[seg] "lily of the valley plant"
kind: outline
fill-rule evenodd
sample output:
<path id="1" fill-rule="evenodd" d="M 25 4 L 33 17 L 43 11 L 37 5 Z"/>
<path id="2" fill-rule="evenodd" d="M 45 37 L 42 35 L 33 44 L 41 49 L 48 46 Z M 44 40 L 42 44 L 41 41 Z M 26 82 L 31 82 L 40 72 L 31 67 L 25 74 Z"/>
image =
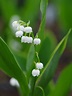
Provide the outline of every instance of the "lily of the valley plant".
<path id="1" fill-rule="evenodd" d="M 46 16 L 46 11 L 48 0 L 41 0 L 40 6 L 40 10 L 42 14 L 42 18 L 40 26 L 38 31 L 36 35 L 35 36 L 32 27 L 30 25 L 30 20 L 27 24 L 26 22 L 21 20 L 15 21 L 12 24 L 13 29 L 14 27 L 15 33 L 16 38 L 19 38 L 20 42 L 20 43 L 24 44 L 27 43 L 27 45 L 30 45 L 30 50 L 29 48 L 28 56 L 26 60 L 26 65 L 24 62 L 25 70 L 23 68 L 19 62 L 18 63 L 17 59 L 11 51 L 10 49 L 3 39 L 0 36 L 0 69 L 4 71 L 5 73 L 11 77 L 10 82 L 9 82 L 13 87 L 15 86 L 20 89 L 21 95 L 24 96 L 67 96 L 68 93 L 71 88 L 72 80 L 72 63 L 61 72 L 61 74 L 58 79 L 56 85 L 53 82 L 53 77 L 55 72 L 58 65 L 58 62 L 62 54 L 63 53 L 66 46 L 69 35 L 71 32 L 71 28 L 67 34 L 60 42 L 56 47 L 52 54 L 49 60 L 49 57 L 47 61 L 47 57 L 48 55 L 47 50 L 50 53 L 47 45 L 51 46 L 50 45 L 48 39 L 45 37 L 44 36 Z M 43 56 L 46 61 L 46 64 L 43 62 L 39 55 L 40 51 L 42 53 L 43 51 Z M 45 51 L 45 55 L 44 53 Z"/>
<path id="2" fill-rule="evenodd" d="M 31 29 L 30 25 L 29 27 L 30 21 L 26 24 L 26 23 L 20 20 L 18 21 L 14 21 L 12 24 L 12 25 L 16 31 L 15 35 L 17 35 L 15 36 L 21 38 L 21 43 L 33 43 L 35 45 L 39 45 L 41 42 L 40 37 L 39 39 L 37 34 L 34 38 L 32 27 Z M 35 52 L 36 54 L 37 61 L 35 62 L 34 60 L 35 67 L 36 68 L 32 70 L 32 76 L 35 76 L 33 77 L 38 76 L 40 75 L 40 71 L 43 67 L 43 63 L 41 63 L 38 55 L 38 52 Z"/>

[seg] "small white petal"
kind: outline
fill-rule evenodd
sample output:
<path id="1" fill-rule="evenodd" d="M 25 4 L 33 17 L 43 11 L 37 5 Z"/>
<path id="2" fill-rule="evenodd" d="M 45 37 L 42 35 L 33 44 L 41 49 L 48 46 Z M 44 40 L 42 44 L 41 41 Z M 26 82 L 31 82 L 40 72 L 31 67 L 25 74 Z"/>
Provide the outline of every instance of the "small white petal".
<path id="1" fill-rule="evenodd" d="M 37 69 L 33 69 L 32 72 L 32 76 L 35 76 L 33 77 L 38 76 L 40 75 L 40 71 Z"/>
<path id="2" fill-rule="evenodd" d="M 33 32 L 32 31 L 32 28 L 30 27 L 25 27 L 24 30 L 24 32 L 29 33 Z"/>
<path id="3" fill-rule="evenodd" d="M 13 31 L 15 34 L 16 28 L 14 28 L 12 24 L 13 24 L 14 21 L 19 21 L 20 19 L 21 18 L 17 15 L 12 15 L 14 16 L 11 16 L 9 25 L 10 27 Z"/>
<path id="4" fill-rule="evenodd" d="M 21 38 L 21 42 L 22 42 L 26 43 L 27 41 L 27 36 L 22 36 Z"/>
<path id="5" fill-rule="evenodd" d="M 43 64 L 41 63 L 36 63 L 36 68 L 38 69 L 42 69 L 43 68 Z"/>
<path id="6" fill-rule="evenodd" d="M 40 45 L 41 41 L 39 38 L 35 38 L 34 40 L 34 44 L 38 45 L 39 43 Z"/>
<path id="7" fill-rule="evenodd" d="M 21 25 L 17 27 L 17 30 L 24 31 L 24 26 Z"/>
<path id="8" fill-rule="evenodd" d="M 27 43 L 32 43 L 33 39 L 32 37 L 28 37 L 27 39 Z"/>
<path id="9" fill-rule="evenodd" d="M 20 37 L 23 36 L 23 31 L 18 31 L 15 33 L 16 37 Z"/>
<path id="10" fill-rule="evenodd" d="M 15 78 L 11 78 L 10 81 L 10 85 L 13 86 L 19 87 L 19 83 L 18 82 Z"/>
<path id="11" fill-rule="evenodd" d="M 20 25 L 19 24 L 18 21 L 14 21 L 12 24 L 13 27 L 16 28 Z"/>
<path id="12" fill-rule="evenodd" d="M 21 42 L 28 43 L 32 43 L 33 39 L 32 37 L 24 36 L 22 36 L 21 41 Z"/>

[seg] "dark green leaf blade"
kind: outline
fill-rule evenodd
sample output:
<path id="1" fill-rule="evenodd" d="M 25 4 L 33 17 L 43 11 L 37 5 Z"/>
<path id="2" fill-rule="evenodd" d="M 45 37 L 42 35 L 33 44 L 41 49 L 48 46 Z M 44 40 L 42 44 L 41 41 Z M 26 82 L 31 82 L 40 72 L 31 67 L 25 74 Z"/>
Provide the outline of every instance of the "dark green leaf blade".
<path id="1" fill-rule="evenodd" d="M 45 94 L 43 88 L 39 86 L 38 87 L 37 85 L 36 90 L 33 96 L 45 96 Z"/>
<path id="2" fill-rule="evenodd" d="M 14 54 L 16 58 L 16 60 L 17 60 L 19 65 L 24 72 L 26 72 L 26 58 L 25 57 L 20 55 L 21 54 L 16 53 Z"/>
<path id="3" fill-rule="evenodd" d="M 58 62 L 66 46 L 68 37 L 71 31 L 71 29 L 70 29 L 67 35 L 63 38 L 54 51 L 49 61 L 45 67 L 43 71 L 37 80 L 35 86 L 40 86 L 44 88 L 52 78 L 54 74 L 58 64 Z"/>
<path id="4" fill-rule="evenodd" d="M 42 15 L 42 20 L 38 31 L 38 35 L 41 40 L 45 39 L 44 38 L 44 32 L 46 20 L 46 10 L 48 2 L 48 0 L 41 0 L 40 7 L 40 8 Z"/>
<path id="5" fill-rule="evenodd" d="M 26 69 L 28 77 L 29 78 L 31 74 L 31 71 L 33 67 L 34 58 L 35 54 L 35 50 L 34 45 L 31 45 L 28 55 L 27 60 Z"/>
<path id="6" fill-rule="evenodd" d="M 46 31 L 45 30 L 46 34 L 45 32 L 45 37 L 41 45 L 41 47 L 39 53 L 40 60 L 44 65 L 45 66 L 49 59 L 51 55 L 51 54 L 56 46 L 57 42 L 55 37 L 52 32 Z"/>
<path id="7" fill-rule="evenodd" d="M 16 78 L 19 82 L 24 96 L 25 94 L 27 96 L 28 94 L 28 92 L 26 92 L 28 89 L 29 91 L 27 82 L 26 77 L 21 68 L 17 62 L 14 56 L 10 50 L 7 45 L 1 37 L 0 38 L 0 69 L 4 71 L 4 72 L 10 76 Z"/>
<path id="8" fill-rule="evenodd" d="M 58 79 L 56 86 L 54 90 L 49 96 L 67 96 L 68 93 L 71 87 L 72 83 L 72 63 L 68 65 L 61 73 Z"/>

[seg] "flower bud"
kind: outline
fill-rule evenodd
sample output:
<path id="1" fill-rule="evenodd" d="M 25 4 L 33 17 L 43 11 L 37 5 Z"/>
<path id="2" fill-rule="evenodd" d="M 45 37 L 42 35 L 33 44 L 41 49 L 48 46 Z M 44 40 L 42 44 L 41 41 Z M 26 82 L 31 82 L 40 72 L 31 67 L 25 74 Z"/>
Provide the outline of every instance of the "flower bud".
<path id="1" fill-rule="evenodd" d="M 42 69 L 43 68 L 43 64 L 41 63 L 36 63 L 36 68 L 38 69 Z"/>
<path id="2" fill-rule="evenodd" d="M 21 42 L 28 43 L 32 43 L 33 39 L 32 37 L 24 36 L 22 36 L 21 41 Z"/>
<path id="3" fill-rule="evenodd" d="M 24 32 L 29 33 L 33 32 L 32 31 L 32 28 L 30 27 L 25 27 L 24 30 Z"/>
<path id="4" fill-rule="evenodd" d="M 16 37 L 20 37 L 23 36 L 23 31 L 18 31 L 15 33 Z"/>
<path id="5" fill-rule="evenodd" d="M 35 38 L 34 40 L 34 44 L 37 45 L 41 43 L 41 40 L 39 38 Z"/>
<path id="6" fill-rule="evenodd" d="M 17 27 L 17 30 L 24 31 L 24 26 L 21 25 Z"/>
<path id="7" fill-rule="evenodd" d="M 32 72 L 32 76 L 35 76 L 33 77 L 38 76 L 40 75 L 40 71 L 37 69 L 33 69 Z"/>
<path id="8" fill-rule="evenodd" d="M 18 21 L 14 21 L 12 24 L 13 27 L 16 28 L 20 25 L 19 24 Z"/>
<path id="9" fill-rule="evenodd" d="M 21 42 L 22 42 L 26 43 L 27 37 L 28 36 L 22 36 L 21 38 Z"/>
<path id="10" fill-rule="evenodd" d="M 33 39 L 32 37 L 28 37 L 27 39 L 27 43 L 32 43 Z"/>

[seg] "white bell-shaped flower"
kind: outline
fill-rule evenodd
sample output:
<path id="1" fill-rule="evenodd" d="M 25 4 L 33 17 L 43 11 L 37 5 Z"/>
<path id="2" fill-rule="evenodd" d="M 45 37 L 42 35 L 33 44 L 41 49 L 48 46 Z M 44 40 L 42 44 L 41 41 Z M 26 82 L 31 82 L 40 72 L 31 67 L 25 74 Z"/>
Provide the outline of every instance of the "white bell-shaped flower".
<path id="1" fill-rule="evenodd" d="M 40 70 L 36 69 L 33 69 L 32 72 L 32 76 L 35 76 L 33 77 L 38 76 L 40 75 Z"/>
<path id="2" fill-rule="evenodd" d="M 38 69 L 42 69 L 43 67 L 43 63 L 39 62 L 37 63 L 36 64 L 36 68 Z"/>
<path id="3" fill-rule="evenodd" d="M 27 36 L 22 36 L 21 39 L 22 44 L 23 42 L 26 43 L 27 41 Z"/>
<path id="4" fill-rule="evenodd" d="M 27 43 L 32 43 L 33 39 L 32 37 L 28 37 L 27 39 Z"/>
<path id="5" fill-rule="evenodd" d="M 32 43 L 33 39 L 32 37 L 24 36 L 22 36 L 21 41 L 21 42 L 28 43 Z"/>
<path id="6" fill-rule="evenodd" d="M 24 32 L 29 33 L 33 32 L 32 31 L 32 28 L 30 27 L 25 27 L 24 30 Z"/>
<path id="7" fill-rule="evenodd" d="M 24 31 L 24 26 L 21 25 L 17 27 L 17 30 Z"/>
<path id="8" fill-rule="evenodd" d="M 23 36 L 23 31 L 18 31 L 15 33 L 16 37 L 20 37 Z"/>
<path id="9" fill-rule="evenodd" d="M 41 40 L 39 38 L 35 38 L 34 40 L 34 44 L 37 45 L 41 43 Z"/>
<path id="10" fill-rule="evenodd" d="M 15 78 L 11 78 L 10 81 L 10 85 L 13 86 L 19 87 L 19 83 L 18 82 Z"/>
<path id="11" fill-rule="evenodd" d="M 14 21 L 12 24 L 13 27 L 16 28 L 20 25 L 19 24 L 18 21 Z"/>

